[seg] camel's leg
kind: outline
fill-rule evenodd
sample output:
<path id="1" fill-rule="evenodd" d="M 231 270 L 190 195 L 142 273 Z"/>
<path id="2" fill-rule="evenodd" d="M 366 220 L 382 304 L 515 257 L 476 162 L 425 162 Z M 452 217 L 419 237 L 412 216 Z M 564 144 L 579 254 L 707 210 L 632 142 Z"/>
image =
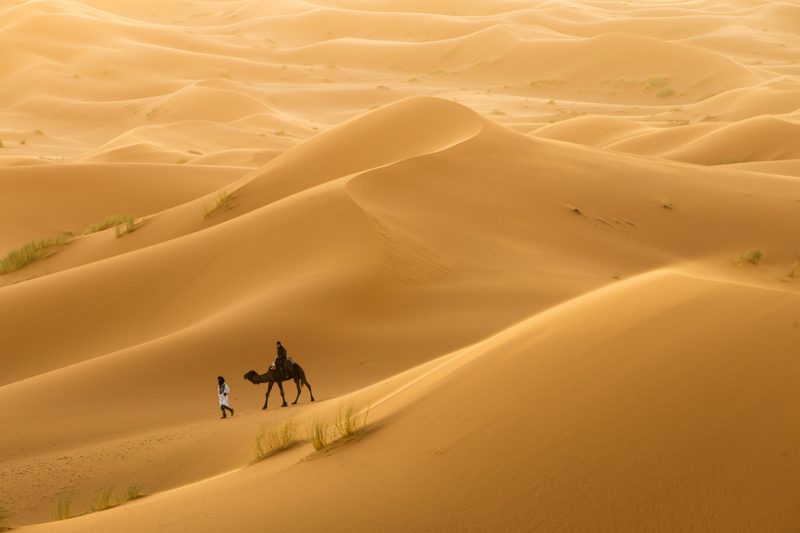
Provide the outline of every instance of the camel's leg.
<path id="1" fill-rule="evenodd" d="M 302 379 L 302 383 L 308 388 L 311 398 L 312 403 L 315 399 L 313 395 L 313 392 L 310 385 L 304 376 Z"/>
<path id="2" fill-rule="evenodd" d="M 301 394 L 301 388 L 300 379 L 295 377 L 294 381 L 296 385 L 297 389 L 297 395 L 292 405 L 296 404 Z"/>
<path id="3" fill-rule="evenodd" d="M 288 404 L 286 401 L 284 391 L 282 384 L 282 381 L 278 381 L 278 384 L 282 399 L 283 400 L 282 407 L 288 406 Z"/>
<path id="4" fill-rule="evenodd" d="M 265 401 L 264 405 L 261 409 L 267 409 L 267 406 L 270 393 L 273 386 L 274 382 L 270 381 L 268 384 L 267 391 L 265 397 Z"/>

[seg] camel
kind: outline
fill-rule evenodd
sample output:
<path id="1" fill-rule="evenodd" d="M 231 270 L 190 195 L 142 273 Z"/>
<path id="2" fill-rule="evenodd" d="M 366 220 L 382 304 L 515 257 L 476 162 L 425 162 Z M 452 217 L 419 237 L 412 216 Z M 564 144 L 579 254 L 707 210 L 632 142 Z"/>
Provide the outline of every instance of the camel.
<path id="1" fill-rule="evenodd" d="M 285 398 L 282 382 L 288 379 L 282 377 L 273 365 L 265 374 L 259 374 L 254 370 L 248 371 L 243 377 L 254 384 L 268 383 L 263 409 L 267 409 L 268 400 L 273 385 L 277 382 L 283 401 L 282 408 L 288 405 Z M 311 402 L 315 401 L 311 387 L 306 379 L 304 371 L 300 365 L 292 362 L 290 370 L 290 379 L 294 381 L 297 387 L 297 395 L 293 403 L 296 404 L 300 396 L 302 384 L 307 387 L 311 396 Z"/>

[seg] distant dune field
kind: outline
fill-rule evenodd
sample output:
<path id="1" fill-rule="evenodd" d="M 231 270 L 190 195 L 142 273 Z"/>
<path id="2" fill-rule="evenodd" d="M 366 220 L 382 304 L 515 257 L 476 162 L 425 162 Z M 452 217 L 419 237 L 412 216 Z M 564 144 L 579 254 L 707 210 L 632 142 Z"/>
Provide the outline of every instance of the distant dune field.
<path id="1" fill-rule="evenodd" d="M 256 0 L 15 0 L 0 6 L 0 143 L 0 447 L 0 526 L 33 532 L 492 531 L 798 531 L 800 519 L 800 5 L 770 1 Z M 277 386 L 263 411 L 265 387 L 243 379 L 248 369 L 264 373 L 275 356 L 277 339 L 304 368 L 317 402 L 304 389 L 297 404 L 283 408 Z M 235 417 L 219 420 L 216 376 L 226 376 Z M 284 382 L 287 400 L 295 400 L 295 384 Z"/>

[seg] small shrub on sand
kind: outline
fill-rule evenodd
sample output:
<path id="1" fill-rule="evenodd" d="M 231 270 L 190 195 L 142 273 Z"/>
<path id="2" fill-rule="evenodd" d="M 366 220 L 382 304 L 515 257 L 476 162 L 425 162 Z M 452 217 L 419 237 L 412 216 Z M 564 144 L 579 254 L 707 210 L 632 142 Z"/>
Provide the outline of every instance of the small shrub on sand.
<path id="1" fill-rule="evenodd" d="M 202 154 L 200 151 L 196 150 L 189 150 L 188 153 L 194 155 L 201 156 Z"/>
<path id="2" fill-rule="evenodd" d="M 328 423 L 324 421 L 316 420 L 311 424 L 310 435 L 310 439 L 315 450 L 320 450 L 326 447 L 330 442 L 328 432 Z"/>
<path id="3" fill-rule="evenodd" d="M 129 486 L 126 492 L 121 499 L 120 503 L 126 503 L 124 502 L 135 500 L 144 497 L 142 486 L 139 484 L 134 484 Z"/>
<path id="4" fill-rule="evenodd" d="M 273 428 L 269 429 L 261 428 L 251 444 L 255 456 L 254 463 L 281 451 L 289 448 L 297 444 L 295 424 L 293 420 L 288 420 Z"/>
<path id="5" fill-rule="evenodd" d="M 96 512 L 106 510 L 112 507 L 111 500 L 113 492 L 113 488 L 108 488 L 101 492 L 96 498 L 94 503 L 91 508 L 91 512 Z"/>
<path id="6" fill-rule="evenodd" d="M 70 493 L 62 493 L 58 499 L 54 513 L 54 520 L 64 520 L 73 517 L 73 495 Z"/>
<path id="7" fill-rule="evenodd" d="M 369 409 L 365 410 L 362 414 L 355 406 L 351 405 L 346 408 L 339 410 L 336 421 L 335 426 L 339 434 L 339 438 L 345 438 L 353 435 L 364 429 L 368 417 Z"/>
<path id="8" fill-rule="evenodd" d="M 136 221 L 134 216 L 129 214 L 119 215 L 106 218 L 105 220 L 92 224 L 83 231 L 84 235 L 101 231 L 112 228 L 116 228 L 117 237 L 121 236 L 122 234 L 132 232 L 136 227 Z"/>
<path id="9" fill-rule="evenodd" d="M 664 200 L 661 202 L 661 206 L 663 209 L 670 210 L 674 209 L 674 206 L 672 202 L 668 200 Z"/>
<path id="10" fill-rule="evenodd" d="M 743 254 L 737 263 L 740 264 L 743 262 L 748 262 L 754 265 L 758 265 L 764 255 L 762 250 L 758 249 L 753 249 Z"/>
<path id="11" fill-rule="evenodd" d="M 20 269 L 28 264 L 37 260 L 43 259 L 55 253 L 55 250 L 68 244 L 72 239 L 72 234 L 65 233 L 57 236 L 30 242 L 17 249 L 8 252 L 6 256 L 0 260 L 0 274 L 6 274 Z"/>
<path id="12" fill-rule="evenodd" d="M 312 424 L 310 430 L 310 440 L 315 450 L 319 451 L 333 444 L 341 442 L 359 433 L 364 430 L 366 426 L 369 409 L 361 410 L 355 406 L 351 405 L 343 409 L 340 408 L 334 421 L 335 434 L 332 435 L 327 421 L 316 420 Z"/>
<path id="13" fill-rule="evenodd" d="M 233 208 L 233 201 L 235 197 L 234 193 L 224 192 L 219 193 L 216 200 L 216 205 L 210 209 L 206 208 L 204 218 L 207 218 L 218 212 L 228 210 Z"/>
<path id="14" fill-rule="evenodd" d="M 660 89 L 657 94 L 658 97 L 663 98 L 672 96 L 676 94 L 676 92 L 673 88 L 669 87 L 665 87 L 661 89 Z"/>

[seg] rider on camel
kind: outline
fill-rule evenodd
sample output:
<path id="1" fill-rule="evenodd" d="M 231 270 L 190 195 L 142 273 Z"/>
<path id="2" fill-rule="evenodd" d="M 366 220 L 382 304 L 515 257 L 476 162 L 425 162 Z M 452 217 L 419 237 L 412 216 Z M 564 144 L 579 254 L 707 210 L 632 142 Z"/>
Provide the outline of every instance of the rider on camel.
<path id="1" fill-rule="evenodd" d="M 290 371 L 287 359 L 287 352 L 283 345 L 278 340 L 276 344 L 277 350 L 277 356 L 274 363 L 278 371 L 285 379 L 289 379 L 289 375 Z"/>

